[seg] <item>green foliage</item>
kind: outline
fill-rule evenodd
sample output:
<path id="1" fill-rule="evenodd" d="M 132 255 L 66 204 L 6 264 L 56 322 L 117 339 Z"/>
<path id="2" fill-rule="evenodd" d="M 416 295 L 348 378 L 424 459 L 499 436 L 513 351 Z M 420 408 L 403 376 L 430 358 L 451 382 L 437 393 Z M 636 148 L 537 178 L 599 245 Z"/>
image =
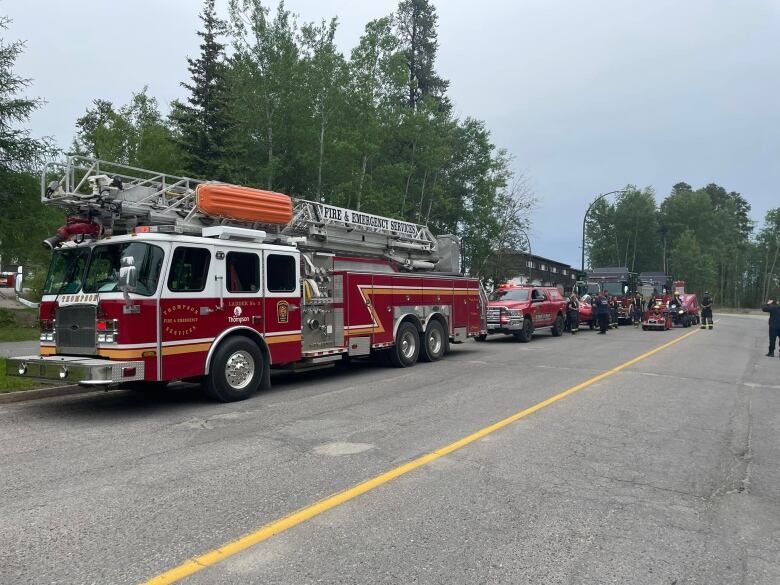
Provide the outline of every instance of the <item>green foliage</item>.
<path id="1" fill-rule="evenodd" d="M 43 104 L 43 100 L 18 95 L 31 84 L 31 80 L 17 75 L 13 69 L 16 60 L 25 46 L 22 41 L 8 42 L 0 36 L 0 170 L 11 171 L 29 171 L 37 168 L 43 161 L 55 152 L 48 140 L 34 139 L 28 130 L 20 126 L 27 122 L 31 114 Z M 6 17 L 0 15 L 0 35 L 6 30 L 10 20 Z"/>
<path id="2" fill-rule="evenodd" d="M 587 230 L 587 247 L 592 267 L 625 266 L 635 272 L 660 270 L 662 265 L 661 250 L 658 233 L 659 229 L 654 190 L 649 187 L 641 190 L 629 184 L 624 192 L 618 195 L 613 204 L 603 199 L 595 204 L 588 217 Z"/>
<path id="3" fill-rule="evenodd" d="M 144 87 L 142 91 L 133 95 L 129 103 L 116 110 L 111 102 L 98 99 L 93 102 L 93 107 L 87 110 L 86 114 L 77 120 L 77 131 L 73 147 L 75 152 L 87 156 L 167 173 L 178 173 L 181 169 L 181 154 L 174 138 L 172 131 L 163 119 L 156 99 L 148 95 L 148 88 Z"/>
<path id="4" fill-rule="evenodd" d="M 414 109 L 420 101 L 426 98 L 432 98 L 441 106 L 449 110 L 450 105 L 445 95 L 449 82 L 439 77 L 435 70 L 435 63 L 438 44 L 436 28 L 437 16 L 433 4 L 428 0 L 401 0 L 395 15 L 396 29 L 408 72 L 408 106 Z"/>
<path id="5" fill-rule="evenodd" d="M 189 83 L 181 83 L 189 92 L 187 103 L 174 102 L 171 117 L 176 127 L 179 144 L 183 153 L 183 170 L 189 176 L 229 181 L 232 174 L 232 148 L 235 125 L 230 114 L 231 96 L 224 53 L 224 45 L 218 40 L 227 33 L 227 24 L 216 16 L 215 0 L 205 0 L 200 17 L 204 28 L 196 33 L 202 38 L 200 57 L 188 60 L 188 68 L 191 78 Z"/>
<path id="6" fill-rule="evenodd" d="M 694 231 L 690 229 L 686 229 L 676 238 L 672 247 L 670 265 L 671 273 L 685 280 L 686 290 L 703 292 L 711 288 L 716 274 L 714 258 L 708 254 L 704 254 L 701 246 Z"/>
<path id="7" fill-rule="evenodd" d="M 436 50 L 435 11 L 427 1 L 402 2 L 397 14 L 370 22 L 348 60 L 334 45 L 337 20 L 299 25 L 281 1 L 274 13 L 259 0 L 231 0 L 229 27 L 234 50 L 228 64 L 228 79 L 236 107 L 232 115 L 237 124 L 234 176 L 239 182 L 375 213 L 429 224 L 436 233 L 455 233 L 463 236 L 469 270 L 484 276 L 485 259 L 500 246 L 517 238 L 517 226 L 526 225 L 531 198 L 527 188 L 510 196 L 510 158 L 494 146 L 483 123 L 472 119 L 460 121 L 451 117 L 445 95 L 447 83 L 436 76 L 434 65 Z M 506 204 L 513 197 L 522 201 Z"/>
<path id="8" fill-rule="evenodd" d="M 42 245 L 43 240 L 51 235 L 65 221 L 62 211 L 44 206 L 40 201 L 40 178 L 29 173 L 0 169 L 0 227 L 0 252 L 3 256 L 4 263 L 16 263 L 24 265 L 28 271 L 35 266 L 44 266 L 48 264 L 49 254 Z"/>
<path id="9" fill-rule="evenodd" d="M 587 222 L 588 251 L 592 266 L 625 265 L 637 272 L 664 270 L 677 279 L 686 281 L 686 290 L 702 293 L 706 288 L 714 294 L 719 304 L 735 307 L 759 304 L 772 285 L 775 272 L 780 271 L 777 262 L 776 223 L 779 219 L 771 211 L 767 216 L 764 229 L 752 240 L 754 225 L 749 215 L 751 206 L 740 193 L 729 191 L 714 183 L 695 190 L 686 182 L 678 182 L 657 209 L 652 189 L 640 192 L 631 186 L 613 203 L 599 200 L 593 208 Z"/>

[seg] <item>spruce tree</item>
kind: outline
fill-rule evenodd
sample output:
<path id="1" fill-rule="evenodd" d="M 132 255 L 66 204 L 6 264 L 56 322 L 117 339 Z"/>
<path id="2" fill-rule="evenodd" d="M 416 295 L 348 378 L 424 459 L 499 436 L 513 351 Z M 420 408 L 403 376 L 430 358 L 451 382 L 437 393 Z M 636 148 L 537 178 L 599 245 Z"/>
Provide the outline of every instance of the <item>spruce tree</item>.
<path id="1" fill-rule="evenodd" d="M 434 69 L 438 45 L 438 41 L 436 28 L 438 19 L 435 8 L 429 0 L 400 0 L 396 14 L 396 26 L 409 72 L 408 105 L 415 110 L 419 101 L 427 97 L 433 97 L 447 112 L 451 106 L 445 95 L 449 82 L 438 76 Z"/>
<path id="2" fill-rule="evenodd" d="M 31 114 L 43 104 L 42 100 L 18 95 L 20 91 L 28 87 L 31 81 L 16 74 L 12 69 L 25 44 L 21 41 L 6 42 L 0 37 L 0 170 L 32 170 L 53 150 L 47 142 L 33 138 L 27 129 L 18 126 L 27 122 Z M 7 27 L 10 21 L 7 17 L 0 16 L 0 35 Z"/>
<path id="3" fill-rule="evenodd" d="M 224 50 L 224 46 L 218 39 L 227 33 L 227 24 L 216 15 L 215 0 L 205 0 L 200 17 L 204 27 L 196 33 L 202 38 L 200 55 L 197 59 L 188 58 L 188 68 L 191 77 L 190 81 L 181 83 L 190 93 L 186 104 L 176 101 L 173 105 L 172 118 L 178 130 L 178 142 L 183 154 L 183 172 L 192 177 L 229 181 L 232 167 L 231 145 L 234 128 L 230 111 L 230 96 Z"/>

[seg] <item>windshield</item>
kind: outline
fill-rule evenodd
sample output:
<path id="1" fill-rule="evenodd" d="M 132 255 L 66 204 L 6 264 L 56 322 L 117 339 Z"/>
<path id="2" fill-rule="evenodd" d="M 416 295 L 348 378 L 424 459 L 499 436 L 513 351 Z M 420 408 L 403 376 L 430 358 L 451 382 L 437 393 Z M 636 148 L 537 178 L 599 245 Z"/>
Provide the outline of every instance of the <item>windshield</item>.
<path id="1" fill-rule="evenodd" d="M 611 295 L 619 296 L 625 294 L 624 286 L 623 283 L 617 282 L 606 282 L 602 284 L 603 290 Z"/>
<path id="2" fill-rule="evenodd" d="M 156 291 L 163 260 L 163 252 L 159 247 L 144 243 L 134 242 L 130 243 L 101 245 L 94 248 L 82 291 L 89 293 L 114 292 L 118 290 L 118 280 L 122 257 L 133 257 L 136 269 L 137 283 L 134 293 L 150 297 Z"/>
<path id="3" fill-rule="evenodd" d="M 490 295 L 489 300 L 494 301 L 527 301 L 529 297 L 529 291 L 526 289 L 502 289 L 494 292 Z"/>
<path id="4" fill-rule="evenodd" d="M 44 285 L 43 294 L 70 294 L 77 293 L 81 288 L 85 269 L 90 252 L 89 248 L 83 247 L 56 250 L 53 255 L 48 275 Z"/>

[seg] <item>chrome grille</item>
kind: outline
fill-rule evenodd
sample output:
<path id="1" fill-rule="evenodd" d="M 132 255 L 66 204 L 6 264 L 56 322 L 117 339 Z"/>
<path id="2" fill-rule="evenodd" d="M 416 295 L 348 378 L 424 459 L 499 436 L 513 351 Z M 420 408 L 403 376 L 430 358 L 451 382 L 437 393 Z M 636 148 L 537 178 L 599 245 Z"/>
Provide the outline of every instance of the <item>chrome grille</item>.
<path id="1" fill-rule="evenodd" d="M 489 307 L 486 314 L 487 316 L 487 321 L 494 322 L 500 322 L 501 307 Z"/>
<path id="2" fill-rule="evenodd" d="M 96 351 L 96 305 L 74 305 L 73 306 L 59 307 L 56 313 L 56 340 L 58 353 L 77 355 L 94 355 Z"/>

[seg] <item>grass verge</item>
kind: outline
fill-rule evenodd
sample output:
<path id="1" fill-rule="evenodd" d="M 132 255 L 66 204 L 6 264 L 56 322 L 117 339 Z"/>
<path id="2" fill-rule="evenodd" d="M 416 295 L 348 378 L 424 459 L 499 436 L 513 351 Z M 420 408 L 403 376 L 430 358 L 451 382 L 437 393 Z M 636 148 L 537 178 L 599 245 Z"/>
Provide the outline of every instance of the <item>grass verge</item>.
<path id="1" fill-rule="evenodd" d="M 39 329 L 37 319 L 37 309 L 13 309 L 0 308 L 0 342 L 28 341 L 37 340 L 39 337 Z"/>

